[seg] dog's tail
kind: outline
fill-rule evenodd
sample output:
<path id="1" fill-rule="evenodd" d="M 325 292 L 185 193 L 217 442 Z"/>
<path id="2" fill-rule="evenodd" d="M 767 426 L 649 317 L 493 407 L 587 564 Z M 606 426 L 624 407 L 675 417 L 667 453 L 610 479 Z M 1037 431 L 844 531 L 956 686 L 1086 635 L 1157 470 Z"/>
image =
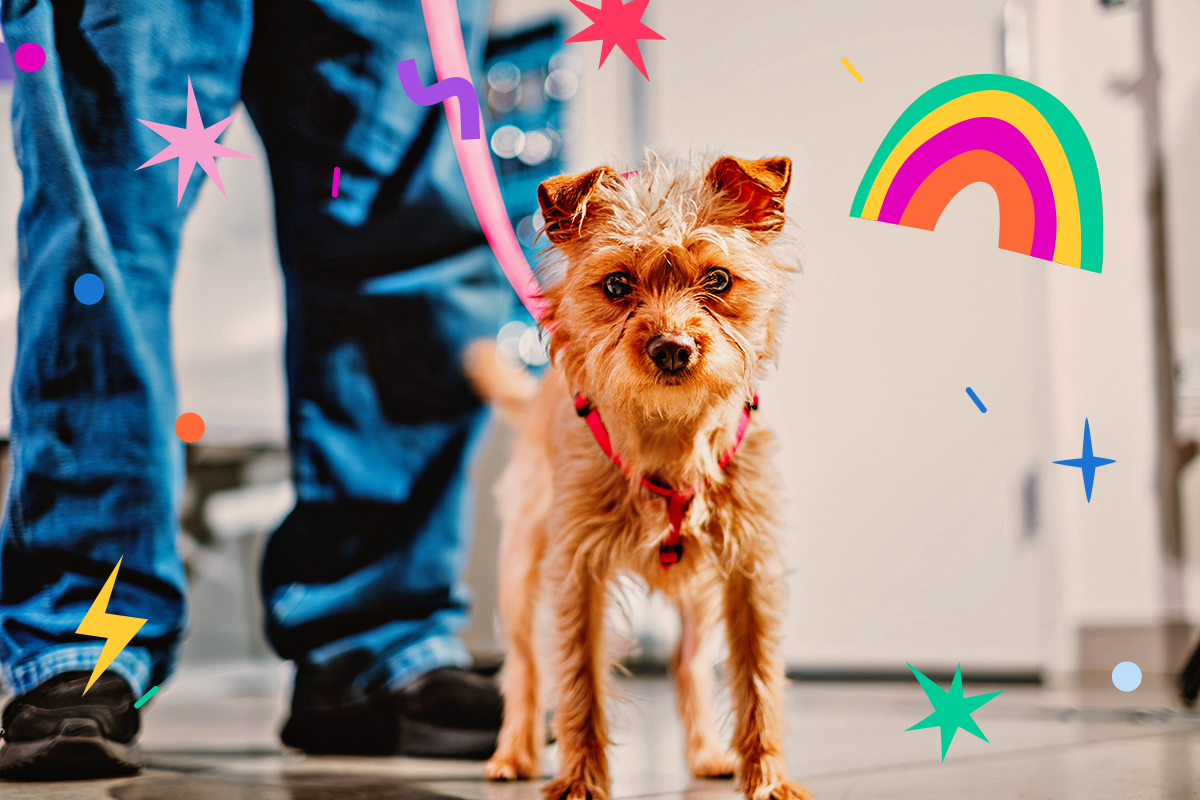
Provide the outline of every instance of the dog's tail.
<path id="1" fill-rule="evenodd" d="M 524 427 L 538 383 L 526 370 L 517 371 L 504 368 L 497 360 L 495 340 L 490 339 L 478 339 L 469 344 L 464 355 L 465 373 L 478 394 L 495 405 L 502 419 L 507 423 L 518 430 Z"/>

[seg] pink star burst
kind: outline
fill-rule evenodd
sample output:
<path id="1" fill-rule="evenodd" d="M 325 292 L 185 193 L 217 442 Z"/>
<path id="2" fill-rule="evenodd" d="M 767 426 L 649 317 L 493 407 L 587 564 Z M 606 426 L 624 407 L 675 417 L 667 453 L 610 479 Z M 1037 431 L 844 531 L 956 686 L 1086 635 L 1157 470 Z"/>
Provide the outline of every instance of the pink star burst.
<path id="1" fill-rule="evenodd" d="M 213 181 L 224 196 L 225 192 L 213 156 L 241 158 L 255 158 L 217 143 L 216 139 L 233 119 L 236 113 L 208 128 L 203 126 L 189 76 L 186 129 L 142 120 L 138 120 L 171 143 L 137 170 L 178 157 L 178 191 L 177 206 L 181 201 L 194 167 L 198 164 Z"/>
<path id="2" fill-rule="evenodd" d="M 640 21 L 650 0 L 632 0 L 624 4 L 619 0 L 603 0 L 600 9 L 586 5 L 576 0 L 570 1 L 594 23 L 578 34 L 566 40 L 566 43 L 602 40 L 603 45 L 600 63 L 601 68 L 614 46 L 619 47 L 648 81 L 649 78 L 636 40 L 642 39 L 666 40 L 663 36 L 654 31 Z"/>

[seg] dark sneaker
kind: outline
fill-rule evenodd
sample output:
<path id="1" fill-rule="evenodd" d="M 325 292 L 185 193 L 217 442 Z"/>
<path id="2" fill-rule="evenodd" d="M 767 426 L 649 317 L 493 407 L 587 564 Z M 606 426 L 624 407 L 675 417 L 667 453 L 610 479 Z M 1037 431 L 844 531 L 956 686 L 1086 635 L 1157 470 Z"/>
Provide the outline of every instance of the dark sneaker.
<path id="1" fill-rule="evenodd" d="M 434 670 L 418 678 L 396 692 L 379 694 L 366 704 L 342 709 L 293 711 L 281 734 L 282 743 L 314 755 L 401 755 L 417 757 L 485 760 L 494 753 L 502 716 L 502 700 L 495 683 L 491 680 L 461 669 L 451 667 Z"/>
<path id="2" fill-rule="evenodd" d="M 140 715 L 128 686 L 122 678 L 110 673 L 103 674 L 84 696 L 83 691 L 90 677 L 89 672 L 69 672 L 55 676 L 34 689 L 11 700 L 3 711 L 2 724 L 5 743 L 0 752 L 0 780 L 57 780 L 90 779 L 130 775 L 140 771 L 142 761 L 139 748 L 134 742 L 140 727 Z"/>
<path id="3" fill-rule="evenodd" d="M 423 675 L 406 686 L 399 696 L 399 742 L 397 752 L 403 755 L 487 760 L 494 753 L 503 714 L 503 702 L 498 687 L 493 680 L 456 668 L 442 668 Z"/>

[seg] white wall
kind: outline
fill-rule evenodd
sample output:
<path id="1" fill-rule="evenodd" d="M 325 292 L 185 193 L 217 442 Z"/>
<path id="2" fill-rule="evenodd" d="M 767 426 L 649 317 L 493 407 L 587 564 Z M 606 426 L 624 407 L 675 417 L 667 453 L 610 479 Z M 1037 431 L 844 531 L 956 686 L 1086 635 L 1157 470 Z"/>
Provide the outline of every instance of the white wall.
<path id="1" fill-rule="evenodd" d="M 1158 33 L 1160 56 L 1164 65 L 1162 92 L 1164 111 L 1164 145 L 1168 210 L 1169 261 L 1171 269 L 1173 322 L 1177 333 L 1176 356 L 1181 368 L 1180 405 L 1182 431 L 1195 438 L 1200 438 L 1200 48 L 1195 47 L 1200 30 L 1200 3 L 1189 0 L 1160 1 Z M 1200 470 L 1193 467 L 1184 475 L 1185 499 L 1184 515 L 1186 572 L 1184 601 L 1191 620 L 1200 618 Z"/>
<path id="2" fill-rule="evenodd" d="M 1053 489 L 1061 499 L 1057 521 L 1061 528 L 1061 580 L 1067 637 L 1057 641 L 1060 648 L 1074 644 L 1068 634 L 1082 625 L 1104 622 L 1150 624 L 1160 621 L 1162 609 L 1160 536 L 1154 486 L 1156 466 L 1149 258 L 1140 110 L 1131 99 L 1117 95 L 1110 86 L 1116 78 L 1133 76 L 1139 68 L 1137 18 L 1126 10 L 1106 11 L 1086 0 L 1047 0 L 1035 6 L 1035 54 L 1039 83 L 1064 101 L 1084 127 L 1096 156 L 1104 196 L 1105 258 L 1102 280 L 1078 282 L 1060 271 L 1048 271 L 1050 352 L 1053 390 L 1053 439 L 1055 452 L 1078 453 L 1082 417 L 1090 418 L 1097 455 L 1117 459 L 1090 504 L 1073 503 L 1067 489 L 1077 490 L 1079 476 L 1057 473 Z"/>
<path id="3" fill-rule="evenodd" d="M 806 259 L 781 364 L 764 404 L 785 444 L 781 465 L 789 488 L 787 538 L 794 570 L 787 656 L 794 663 L 890 664 L 906 649 L 930 658 L 1067 669 L 1077 665 L 1079 628 L 1099 624 L 1153 625 L 1164 619 L 1163 574 L 1156 503 L 1150 289 L 1140 109 L 1110 85 L 1139 71 L 1137 17 L 1130 9 L 1104 10 L 1093 0 L 1030 1 L 1035 81 L 1067 103 L 1088 133 L 1100 168 L 1105 201 L 1106 259 L 1101 277 L 985 248 L 995 240 L 995 200 L 976 186 L 957 199 L 934 236 L 847 220 L 848 201 L 873 150 L 899 112 L 924 90 L 956 74 L 1000 71 L 1000 0 L 922 2 L 759 3 L 730 16 L 719 3 L 653 4 L 646 19 L 667 41 L 641 43 L 651 76 L 651 142 L 666 149 L 704 148 L 751 156 L 785 152 L 797 162 L 791 204 Z M 1164 96 L 1170 137 L 1189 101 L 1196 117 L 1193 8 L 1184 0 L 1160 0 L 1160 28 L 1177 40 L 1164 46 L 1163 66 L 1176 82 Z M 1015 541 L 1018 478 L 1026 468 L 1039 473 L 1042 525 L 1035 543 Z M 1099 471 L 1091 504 L 1084 501 L 1079 472 L 1049 463 L 1080 454 L 1084 417 L 1090 418 L 1096 452 L 1118 462 Z M 616 54 L 592 77 L 591 92 L 628 96 L 629 65 Z M 975 566 L 979 592 L 940 595 L 921 578 Z M 963 397 L 949 397 L 972 383 L 992 405 L 985 428 Z M 988 542 L 947 551 L 953 527 Z M 838 60 L 848 56 L 866 79 L 855 85 Z M 628 137 L 614 139 L 607 152 L 628 161 Z M 917 624 L 915 611 L 934 617 L 941 603 L 943 618 Z M 1171 199 L 1195 186 L 1181 179 Z M 583 46 L 585 64 L 600 48 Z"/>

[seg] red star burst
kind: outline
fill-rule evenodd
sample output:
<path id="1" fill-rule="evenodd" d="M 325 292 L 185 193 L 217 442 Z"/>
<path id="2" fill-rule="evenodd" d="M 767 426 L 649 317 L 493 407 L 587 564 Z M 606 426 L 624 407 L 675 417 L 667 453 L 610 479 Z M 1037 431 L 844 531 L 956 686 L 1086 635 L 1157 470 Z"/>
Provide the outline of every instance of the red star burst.
<path id="1" fill-rule="evenodd" d="M 650 0 L 632 0 L 624 4 L 619 0 L 603 0 L 600 8 L 589 6 L 576 0 L 570 1 L 594 23 L 578 34 L 566 40 L 566 43 L 602 40 L 603 45 L 600 63 L 601 68 L 614 46 L 619 47 L 647 80 L 649 78 L 636 40 L 642 39 L 666 40 L 640 21 Z"/>

